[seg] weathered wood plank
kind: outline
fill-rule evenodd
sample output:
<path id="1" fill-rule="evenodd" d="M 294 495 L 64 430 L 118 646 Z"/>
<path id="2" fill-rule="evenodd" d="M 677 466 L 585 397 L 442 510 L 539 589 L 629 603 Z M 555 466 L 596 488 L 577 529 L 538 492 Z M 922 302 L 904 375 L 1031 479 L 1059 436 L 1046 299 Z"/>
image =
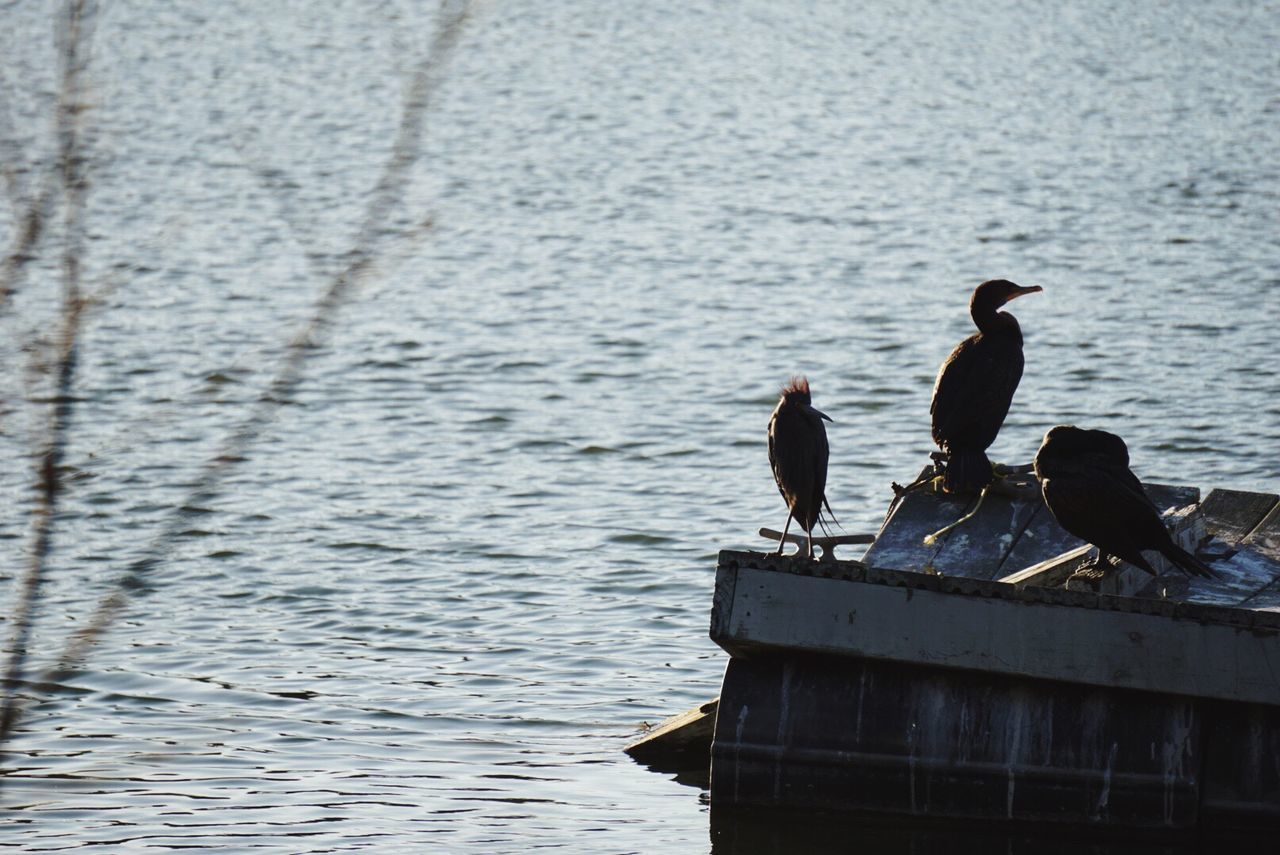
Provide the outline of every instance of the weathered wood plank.
<path id="1" fill-rule="evenodd" d="M 737 561 L 738 553 L 722 553 L 716 586 L 732 586 L 734 603 L 725 621 L 712 638 L 733 656 L 748 656 L 763 650 L 795 650 L 973 669 L 1052 680 L 1280 705 L 1280 679 L 1269 662 L 1280 657 L 1280 637 L 1269 624 L 1280 623 L 1256 612 L 1173 602 L 1104 597 L 962 579 L 952 580 L 866 568 L 864 582 L 773 572 L 766 562 Z"/>
<path id="2" fill-rule="evenodd" d="M 1251 610 L 1272 612 L 1280 610 L 1280 557 L 1274 556 L 1251 546 L 1245 546 L 1229 558 L 1213 561 L 1212 566 L 1220 578 L 1213 580 L 1195 580 L 1183 597 L 1187 602 L 1234 606 Z"/>
<path id="3" fill-rule="evenodd" d="M 1061 586 L 1074 573 L 1090 562 L 1095 556 L 1095 548 L 1086 543 L 1075 547 L 1065 552 L 999 579 L 1002 583 L 1010 584 L 1020 588 L 1029 585 L 1052 587 Z"/>
<path id="4" fill-rule="evenodd" d="M 1153 483 L 1143 483 L 1143 488 L 1148 497 L 1162 514 L 1174 509 L 1188 505 L 1199 504 L 1201 500 L 1201 492 L 1198 487 L 1182 485 L 1172 485 Z"/>
<path id="5" fill-rule="evenodd" d="M 1251 547 L 1263 553 L 1280 561 L 1280 501 L 1253 530 L 1246 539 L 1246 543 Z"/>
<path id="6" fill-rule="evenodd" d="M 1216 574 L 1215 578 L 1192 577 L 1179 580 L 1164 580 L 1179 583 L 1168 588 L 1167 595 L 1188 603 L 1253 609 L 1258 608 L 1256 601 L 1266 589 L 1273 585 L 1280 574 L 1280 562 L 1251 547 L 1245 547 L 1227 558 L 1216 558 L 1208 562 Z M 1159 595 L 1154 587 L 1140 592 L 1140 595 Z"/>
<path id="7" fill-rule="evenodd" d="M 1005 559 L 1041 504 L 1038 498 L 1034 503 L 989 491 L 976 515 L 949 532 L 941 540 L 942 546 L 932 558 L 931 569 L 942 575 L 982 579 L 991 579 L 997 576 Z"/>
<path id="8" fill-rule="evenodd" d="M 923 536 L 959 519 L 968 509 L 973 497 L 956 499 L 924 489 L 908 492 L 895 506 L 876 535 L 876 540 L 860 559 L 867 564 L 926 573 L 944 543 L 925 544 Z"/>
<path id="9" fill-rule="evenodd" d="M 638 762 L 666 771 L 677 771 L 706 768 L 710 762 L 710 753 L 715 719 L 719 701 L 714 699 L 679 714 L 669 717 L 623 748 L 624 752 Z"/>
<path id="10" fill-rule="evenodd" d="M 1280 612 L 1280 582 L 1276 582 L 1262 589 L 1244 602 L 1242 606 L 1249 609 L 1272 612 Z"/>
<path id="11" fill-rule="evenodd" d="M 1243 540 L 1276 506 L 1280 498 L 1276 494 L 1252 492 L 1215 488 L 1206 497 L 1200 507 L 1206 519 L 1207 532 L 1229 544 L 1236 544 Z"/>
<path id="12" fill-rule="evenodd" d="M 990 490 L 975 515 L 930 543 L 924 537 L 954 524 L 971 510 L 977 500 L 977 495 L 955 497 L 923 489 L 907 493 L 886 520 L 874 543 L 862 557 L 863 563 L 902 570 L 985 579 L 995 578 L 1010 551 L 1040 505 L 1039 501 L 1030 502 L 1017 496 Z"/>
<path id="13" fill-rule="evenodd" d="M 1068 533 L 1060 527 L 1046 506 L 1040 503 L 1035 509 L 1032 517 L 1002 563 L 999 574 L 1006 575 L 1020 571 L 1086 545 L 1082 540 Z"/>

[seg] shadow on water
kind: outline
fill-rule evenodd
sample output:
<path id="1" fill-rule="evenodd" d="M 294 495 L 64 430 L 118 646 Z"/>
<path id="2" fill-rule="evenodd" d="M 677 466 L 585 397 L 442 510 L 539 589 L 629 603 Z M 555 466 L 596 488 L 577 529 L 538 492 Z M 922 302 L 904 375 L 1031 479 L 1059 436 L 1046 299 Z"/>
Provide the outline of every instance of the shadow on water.
<path id="1" fill-rule="evenodd" d="M 815 855 L 862 853 L 869 855 L 958 855 L 962 853 L 1005 853 L 1009 855 L 1195 855 L 1249 848 L 1266 852 L 1275 839 L 1240 832 L 1220 833 L 1189 831 L 1154 833 L 1148 836 L 1095 834 L 1089 831 L 1032 824 L 994 828 L 988 824 L 945 822 L 933 820 L 893 820 L 863 817 L 849 818 L 807 813 L 717 809 L 712 807 L 710 829 L 713 855 L 788 855 L 799 852 Z"/>
<path id="2" fill-rule="evenodd" d="M 1117 830 L 1106 832 L 1058 824 L 1024 822 L 1005 824 L 923 817 L 901 818 L 758 808 L 727 808 L 710 805 L 711 855 L 830 855 L 856 853 L 871 855 L 962 855 L 966 853 L 1004 853 L 1010 855 L 1208 855 L 1236 848 L 1269 851 L 1275 837 L 1242 831 L 1158 830 L 1153 831 Z M 709 802 L 710 769 L 691 756 L 680 754 L 643 764 L 651 771 L 673 776 L 674 782 L 701 790 L 700 801 Z"/>

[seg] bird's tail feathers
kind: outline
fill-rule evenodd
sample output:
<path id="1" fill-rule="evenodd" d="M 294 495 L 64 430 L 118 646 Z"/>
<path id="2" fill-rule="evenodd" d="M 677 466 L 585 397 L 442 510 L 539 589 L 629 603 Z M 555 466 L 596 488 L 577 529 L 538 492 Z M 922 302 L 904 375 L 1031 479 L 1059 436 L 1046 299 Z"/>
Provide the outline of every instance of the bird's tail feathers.
<path id="1" fill-rule="evenodd" d="M 832 536 L 832 532 L 828 525 L 832 524 L 842 528 L 831 507 L 825 495 L 822 498 L 822 503 L 816 521 L 824 536 L 828 537 Z"/>
<path id="2" fill-rule="evenodd" d="M 1168 559 L 1190 576 L 1196 576 L 1204 578 L 1218 578 L 1218 574 L 1204 562 L 1189 552 L 1183 549 L 1176 544 L 1171 543 L 1168 549 L 1162 552 Z"/>
<path id="3" fill-rule="evenodd" d="M 993 469 L 984 450 L 957 450 L 950 453 L 943 476 L 943 490 L 948 493 L 977 492 L 993 480 Z"/>

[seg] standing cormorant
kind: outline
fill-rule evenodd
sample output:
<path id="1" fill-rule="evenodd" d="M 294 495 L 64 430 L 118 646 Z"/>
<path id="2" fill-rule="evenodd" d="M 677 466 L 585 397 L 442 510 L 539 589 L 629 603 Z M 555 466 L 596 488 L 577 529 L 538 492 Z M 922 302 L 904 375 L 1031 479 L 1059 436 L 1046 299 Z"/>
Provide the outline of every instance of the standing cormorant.
<path id="1" fill-rule="evenodd" d="M 1044 502 L 1063 529 L 1097 547 L 1099 551 L 1096 568 L 1106 572 L 1108 556 L 1115 556 L 1152 574 L 1158 575 L 1141 553 L 1144 549 L 1158 552 L 1189 575 L 1211 577 L 1215 575 L 1207 565 L 1174 543 L 1160 518 L 1159 511 L 1145 493 L 1140 482 L 1130 469 L 1127 447 L 1120 437 L 1102 430 L 1086 430 L 1071 426 L 1056 426 L 1047 432 L 1034 460 L 1035 472 L 1040 481 Z"/>
<path id="2" fill-rule="evenodd" d="M 789 513 L 777 554 L 782 554 L 787 530 L 793 517 L 808 535 L 807 555 L 813 559 L 812 531 L 826 502 L 825 489 L 829 450 L 823 419 L 831 419 L 812 406 L 808 380 L 803 377 L 794 377 L 781 391 L 781 398 L 771 416 L 768 429 L 768 447 L 770 464 L 778 487 L 789 508 Z"/>
<path id="3" fill-rule="evenodd" d="M 936 378 L 930 411 L 932 418 L 932 438 L 948 456 L 942 487 L 948 493 L 976 491 L 986 487 L 993 479 L 992 468 L 985 451 L 995 439 L 1004 420 L 1023 372 L 1024 361 L 1020 326 L 1013 314 L 998 311 L 1007 302 L 1022 295 L 1042 291 L 1040 286 L 1023 287 L 1006 280 L 989 280 L 974 289 L 970 304 L 970 312 L 978 332 L 961 342 L 944 361 Z"/>

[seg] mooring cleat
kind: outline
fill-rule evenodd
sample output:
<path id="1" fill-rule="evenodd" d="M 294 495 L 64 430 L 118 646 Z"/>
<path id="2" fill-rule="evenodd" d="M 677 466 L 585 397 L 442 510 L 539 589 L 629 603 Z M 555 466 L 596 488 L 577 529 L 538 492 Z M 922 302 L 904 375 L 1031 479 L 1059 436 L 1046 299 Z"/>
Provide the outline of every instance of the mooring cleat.
<path id="1" fill-rule="evenodd" d="M 867 534 L 846 534 L 834 536 L 813 537 L 811 541 L 815 552 L 815 560 L 824 562 L 835 561 L 835 546 L 847 544 L 870 544 L 875 542 L 875 535 Z M 798 549 L 787 557 L 801 557 L 807 557 L 809 538 L 804 535 L 785 534 L 763 526 L 758 532 L 759 535 L 771 540 L 779 541 L 779 555 L 784 543 L 794 543 Z"/>

